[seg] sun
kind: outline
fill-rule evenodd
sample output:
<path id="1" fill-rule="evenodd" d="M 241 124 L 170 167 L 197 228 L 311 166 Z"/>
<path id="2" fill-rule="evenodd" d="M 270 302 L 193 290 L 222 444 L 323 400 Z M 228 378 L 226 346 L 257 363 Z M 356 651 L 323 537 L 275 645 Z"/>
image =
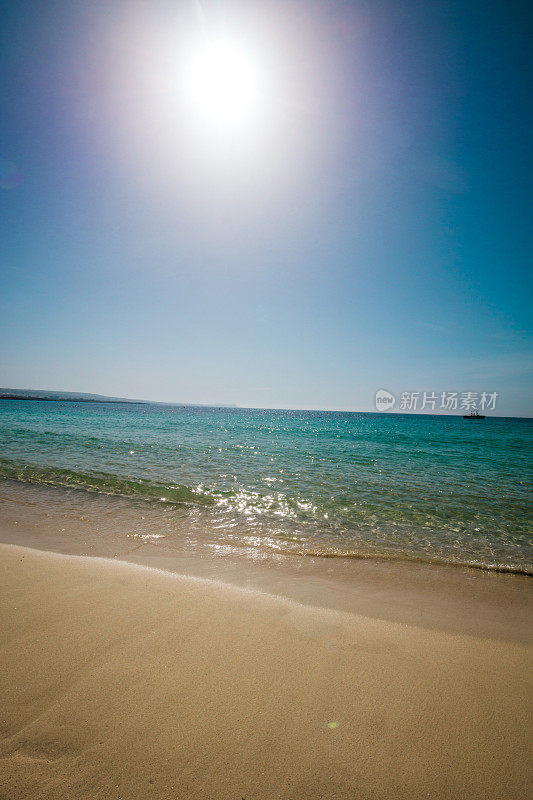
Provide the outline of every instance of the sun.
<path id="1" fill-rule="evenodd" d="M 253 54 L 236 41 L 225 38 L 208 38 L 192 48 L 185 65 L 184 78 L 184 91 L 188 113 L 208 132 L 234 134 L 245 131 L 257 120 L 260 108 L 261 86 L 260 72 Z"/>

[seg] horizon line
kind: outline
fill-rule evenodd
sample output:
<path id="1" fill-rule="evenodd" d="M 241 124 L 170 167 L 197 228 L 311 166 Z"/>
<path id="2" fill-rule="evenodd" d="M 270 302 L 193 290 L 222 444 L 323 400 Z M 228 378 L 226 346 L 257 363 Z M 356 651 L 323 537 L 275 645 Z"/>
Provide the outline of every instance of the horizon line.
<path id="1" fill-rule="evenodd" d="M 221 409 L 280 411 L 294 411 L 324 413 L 357 414 L 374 414 L 378 416 L 401 415 L 417 416 L 462 417 L 461 409 L 457 409 L 457 413 L 440 413 L 436 411 L 425 411 L 420 410 L 412 411 L 404 410 L 380 411 L 376 409 L 362 410 L 315 408 L 252 406 L 224 403 L 202 403 L 138 399 L 125 397 L 120 397 L 90 392 L 31 389 L 19 389 L 0 387 L 0 400 L 27 400 L 57 402 L 96 402 L 119 403 L 144 404 Z M 533 414 L 524 416 L 516 415 L 499 415 L 487 413 L 485 418 L 510 419 L 533 419 Z M 26 397 L 8 393 L 31 393 L 42 397 Z M 45 397 L 50 394 L 59 395 L 58 397 Z"/>

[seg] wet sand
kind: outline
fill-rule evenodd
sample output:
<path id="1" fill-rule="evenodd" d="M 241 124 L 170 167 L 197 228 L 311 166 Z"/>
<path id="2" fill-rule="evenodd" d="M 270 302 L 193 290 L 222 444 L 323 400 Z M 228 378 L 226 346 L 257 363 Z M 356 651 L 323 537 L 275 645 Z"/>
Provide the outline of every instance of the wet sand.
<path id="1" fill-rule="evenodd" d="M 133 502 L 127 499 L 0 480 L 0 541 L 63 554 L 97 556 L 131 562 L 186 575 L 211 579 L 243 588 L 254 589 L 301 603 L 439 631 L 515 642 L 533 643 L 533 580 L 528 577 L 473 569 L 389 560 L 310 557 L 276 552 L 256 542 L 250 548 L 228 538 L 227 533 L 208 530 L 192 533 L 176 512 L 161 511 L 157 504 Z"/>

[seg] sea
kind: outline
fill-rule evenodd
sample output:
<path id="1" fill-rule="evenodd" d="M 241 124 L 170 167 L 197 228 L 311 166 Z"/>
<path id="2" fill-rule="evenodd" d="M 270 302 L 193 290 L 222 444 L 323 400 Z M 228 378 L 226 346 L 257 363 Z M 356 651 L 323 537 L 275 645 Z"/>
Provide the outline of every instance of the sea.
<path id="1" fill-rule="evenodd" d="M 216 548 L 329 557 L 396 559 L 450 564 L 533 575 L 532 458 L 533 419 L 487 417 L 482 420 L 465 420 L 459 416 L 227 408 L 119 402 L 74 402 L 0 399 L 0 481 L 4 486 L 27 485 L 68 493 L 72 502 L 91 493 L 106 497 L 112 513 L 113 503 L 127 503 L 140 522 L 148 507 L 165 522 L 141 533 L 155 546 L 180 547 L 185 537 L 202 536 Z"/>

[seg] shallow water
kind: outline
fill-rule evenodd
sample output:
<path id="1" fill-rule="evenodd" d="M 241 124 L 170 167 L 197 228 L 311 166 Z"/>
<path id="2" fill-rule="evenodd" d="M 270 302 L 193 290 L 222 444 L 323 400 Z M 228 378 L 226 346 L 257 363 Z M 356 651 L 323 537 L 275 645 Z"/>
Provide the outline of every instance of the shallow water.
<path id="1" fill-rule="evenodd" d="M 139 533 L 168 548 L 181 536 L 209 535 L 214 547 L 336 556 L 403 558 L 459 564 L 533 573 L 533 541 L 531 519 L 531 452 L 533 420 L 494 418 L 470 422 L 459 417 L 213 408 L 113 403 L 82 403 L 0 400 L 0 476 L 7 479 L 129 498 L 142 526 L 142 510 L 147 501 L 160 512 L 161 526 Z"/>

